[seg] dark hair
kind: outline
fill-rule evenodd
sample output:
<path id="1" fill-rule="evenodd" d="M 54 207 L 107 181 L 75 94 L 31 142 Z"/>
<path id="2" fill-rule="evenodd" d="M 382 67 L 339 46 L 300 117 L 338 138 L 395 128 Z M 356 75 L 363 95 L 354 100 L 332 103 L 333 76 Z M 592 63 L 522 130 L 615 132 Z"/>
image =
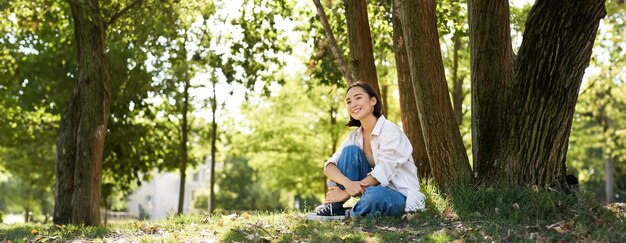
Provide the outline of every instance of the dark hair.
<path id="1" fill-rule="evenodd" d="M 360 87 L 364 89 L 370 98 L 375 97 L 377 102 L 376 103 L 374 107 L 373 113 L 375 117 L 379 118 L 382 115 L 383 109 L 381 100 L 377 94 L 370 85 L 367 84 L 359 81 L 354 83 L 350 85 L 349 86 L 346 92 L 347 93 L 351 89 L 355 87 Z M 355 119 L 350 115 L 350 121 L 345 125 L 349 127 L 353 126 L 358 127 L 362 126 L 360 121 Z"/>

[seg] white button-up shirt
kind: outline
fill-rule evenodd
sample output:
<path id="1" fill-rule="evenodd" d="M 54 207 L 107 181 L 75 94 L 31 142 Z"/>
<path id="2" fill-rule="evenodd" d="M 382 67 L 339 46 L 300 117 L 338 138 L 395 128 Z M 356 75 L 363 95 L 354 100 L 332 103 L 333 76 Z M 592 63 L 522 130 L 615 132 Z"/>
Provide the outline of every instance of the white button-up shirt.
<path id="1" fill-rule="evenodd" d="M 371 148 L 373 153 L 375 165 L 373 169 L 370 173 L 376 180 L 380 182 L 380 185 L 401 193 L 406 197 L 405 208 L 405 212 L 421 210 L 425 209 L 425 195 L 419 191 L 420 187 L 417 174 L 417 168 L 412 157 L 412 147 L 407 137 L 398 126 L 381 116 L 374 127 L 371 134 Z M 362 126 L 352 131 L 339 148 L 328 160 L 324 165 L 324 169 L 330 163 L 336 164 L 345 146 L 356 145 L 363 150 L 363 141 Z"/>

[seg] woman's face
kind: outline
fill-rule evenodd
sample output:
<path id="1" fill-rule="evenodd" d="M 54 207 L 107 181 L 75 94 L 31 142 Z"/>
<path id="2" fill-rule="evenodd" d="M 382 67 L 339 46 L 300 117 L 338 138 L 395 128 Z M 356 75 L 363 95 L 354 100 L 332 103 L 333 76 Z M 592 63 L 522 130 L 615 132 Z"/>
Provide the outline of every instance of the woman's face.
<path id="1" fill-rule="evenodd" d="M 357 120 L 361 120 L 369 115 L 373 115 L 374 109 L 374 105 L 377 103 L 376 98 L 369 96 L 363 88 L 357 86 L 350 89 L 347 93 L 346 103 L 348 112 L 351 117 Z"/>

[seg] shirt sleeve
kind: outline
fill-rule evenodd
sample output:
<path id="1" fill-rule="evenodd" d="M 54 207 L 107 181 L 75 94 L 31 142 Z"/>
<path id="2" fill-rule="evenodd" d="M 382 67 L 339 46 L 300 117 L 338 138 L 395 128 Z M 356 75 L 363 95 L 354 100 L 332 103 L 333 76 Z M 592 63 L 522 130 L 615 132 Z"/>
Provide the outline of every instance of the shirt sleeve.
<path id="1" fill-rule="evenodd" d="M 388 186 L 390 181 L 396 176 L 401 165 L 409 161 L 409 158 L 412 153 L 412 146 L 402 131 L 394 127 L 394 129 L 388 129 L 380 133 L 379 140 L 379 146 L 377 156 L 377 162 L 375 167 L 370 174 L 378 181 L 379 181 L 381 186 Z"/>

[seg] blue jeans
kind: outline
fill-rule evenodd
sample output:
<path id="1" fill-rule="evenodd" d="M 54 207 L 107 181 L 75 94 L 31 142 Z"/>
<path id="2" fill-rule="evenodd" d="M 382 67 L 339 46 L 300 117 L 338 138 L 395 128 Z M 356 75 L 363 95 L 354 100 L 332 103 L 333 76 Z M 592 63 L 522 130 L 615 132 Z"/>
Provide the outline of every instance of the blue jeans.
<path id="1" fill-rule="evenodd" d="M 371 186 L 366 188 L 360 199 L 352 210 L 351 215 L 359 217 L 368 216 L 372 217 L 377 216 L 396 216 L 403 215 L 406 198 L 403 194 L 386 187 L 378 186 Z M 358 181 L 364 179 L 372 169 L 368 163 L 364 153 L 357 145 L 351 145 L 344 148 L 340 157 L 336 165 L 343 175 L 353 181 Z M 336 185 L 345 190 L 343 186 L 329 180 L 328 185 L 332 187 Z"/>

